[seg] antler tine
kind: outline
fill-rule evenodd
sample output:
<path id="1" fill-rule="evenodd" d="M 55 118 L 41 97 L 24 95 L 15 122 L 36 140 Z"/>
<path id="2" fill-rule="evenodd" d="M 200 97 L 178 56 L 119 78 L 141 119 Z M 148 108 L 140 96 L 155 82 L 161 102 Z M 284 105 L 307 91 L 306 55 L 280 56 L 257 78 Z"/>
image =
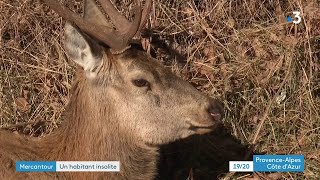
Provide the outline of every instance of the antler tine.
<path id="1" fill-rule="evenodd" d="M 141 16 L 141 6 L 138 0 L 134 0 L 136 5 L 135 8 L 135 17 L 133 21 L 134 22 L 129 22 L 115 7 L 111 2 L 110 0 L 99 0 L 102 6 L 105 11 L 110 17 L 113 23 L 119 32 L 125 34 L 133 36 L 143 28 L 147 19 L 147 15 L 149 14 L 151 10 L 152 0 L 146 0 L 146 2 Z M 138 28 L 134 27 L 137 25 L 138 18 L 139 20 Z M 136 31 L 133 35 L 132 31 Z"/>
<path id="2" fill-rule="evenodd" d="M 61 16 L 72 23 L 73 23 L 78 26 L 81 30 L 87 33 L 93 37 L 108 45 L 110 48 L 117 52 L 119 51 L 123 51 L 124 47 L 127 47 L 128 42 L 126 38 L 123 38 L 123 36 L 111 28 L 110 28 L 106 26 L 95 24 L 77 16 L 77 14 L 73 12 L 64 6 L 62 6 L 55 0 L 44 0 L 45 3 L 52 9 Z"/>
<path id="3" fill-rule="evenodd" d="M 127 27 L 128 29 L 126 33 L 125 32 L 125 36 L 131 39 L 137 32 L 139 28 L 141 20 L 141 7 L 139 1 L 140 0 L 135 0 L 136 5 L 135 8 L 135 16 L 133 22 L 127 25 L 129 27 Z M 126 28 L 125 26 L 124 28 Z"/>
<path id="4" fill-rule="evenodd" d="M 129 42 L 138 31 L 143 27 L 146 20 L 146 15 L 150 12 L 151 6 L 151 0 L 147 0 L 143 12 L 141 12 L 141 6 L 138 0 L 134 0 L 136 5 L 135 8 L 135 15 L 134 19 L 131 23 L 123 16 L 116 9 L 109 0 L 99 0 L 105 11 L 108 10 L 108 14 L 114 23 L 117 29 L 115 30 L 107 26 L 102 25 L 93 23 L 87 20 L 80 17 L 69 9 L 65 7 L 60 5 L 60 3 L 55 0 L 44 0 L 45 3 L 51 7 L 54 11 L 67 20 L 76 25 L 83 31 L 100 41 L 103 42 L 110 47 L 113 53 L 117 54 L 121 53 L 126 50 L 129 46 Z M 143 18 L 141 17 L 143 13 Z"/>
<path id="5" fill-rule="evenodd" d="M 128 29 L 123 29 L 122 25 L 126 25 L 131 23 L 123 16 L 121 14 L 115 7 L 111 2 L 110 0 L 99 0 L 99 1 L 102 6 L 103 10 L 107 13 L 118 30 L 122 31 L 126 31 Z"/>
<path id="6" fill-rule="evenodd" d="M 143 28 L 145 24 L 149 13 L 150 13 L 152 4 L 152 0 L 146 0 L 142 14 L 142 18 L 140 22 L 140 26 L 139 27 L 138 32 Z"/>
<path id="7" fill-rule="evenodd" d="M 122 15 L 119 12 L 111 2 L 110 0 L 99 0 L 104 10 L 110 17 L 117 29 L 122 32 L 127 32 L 132 26 L 132 24 Z M 140 22 L 139 28 L 136 30 L 138 31 L 143 28 L 143 27 L 145 24 L 147 17 L 147 16 L 150 12 L 152 3 L 152 0 L 146 0 L 146 1 L 142 14 L 142 18 Z M 141 7 L 139 2 L 135 0 L 136 6 L 138 6 L 140 9 Z M 136 14 L 137 16 L 137 11 Z"/>
<path id="8" fill-rule="evenodd" d="M 130 22 L 122 15 L 119 12 L 111 2 L 110 0 L 99 0 L 102 6 L 105 11 L 109 16 L 116 27 L 119 33 L 123 36 L 126 41 L 128 41 L 133 38 L 134 35 L 141 30 L 146 21 L 147 17 L 146 17 L 149 12 L 150 12 L 151 8 L 152 1 L 151 0 L 147 0 L 146 3 L 144 10 L 141 13 L 141 6 L 139 0 L 134 0 L 135 4 L 134 12 L 135 16 L 133 21 L 131 22 Z M 142 13 L 143 15 L 145 17 L 142 17 Z"/>

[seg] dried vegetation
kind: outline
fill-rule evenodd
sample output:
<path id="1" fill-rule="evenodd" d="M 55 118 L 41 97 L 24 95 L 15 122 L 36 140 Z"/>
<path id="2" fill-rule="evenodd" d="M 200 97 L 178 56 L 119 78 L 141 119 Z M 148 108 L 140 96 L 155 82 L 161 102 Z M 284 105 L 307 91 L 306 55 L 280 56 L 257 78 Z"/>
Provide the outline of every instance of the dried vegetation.
<path id="1" fill-rule="evenodd" d="M 154 3 L 152 14 L 147 25 L 147 30 L 138 38 L 142 43 L 144 48 L 165 65 L 170 67 L 181 76 L 209 95 L 223 100 L 226 110 L 224 125 L 234 136 L 244 144 L 251 145 L 255 152 L 271 154 L 305 154 L 305 173 L 257 174 L 226 174 L 220 177 L 233 178 L 240 177 L 250 179 L 280 179 L 284 178 L 295 179 L 320 179 L 320 173 L 320 25 L 320 0 L 288 0 L 284 1 L 242 0 L 233 1 L 229 0 L 188 0 L 184 1 L 158 0 Z M 38 137 L 50 132 L 59 125 L 61 113 L 68 102 L 72 78 L 76 66 L 66 58 L 62 44 L 63 20 L 39 0 L 0 0 L 0 127 Z M 300 24 L 287 23 L 286 16 L 292 16 L 292 11 L 301 11 L 302 20 Z M 73 9 L 81 10 L 81 1 L 77 0 L 74 4 L 69 5 Z M 180 176 L 192 178 L 196 171 Z M 116 1 L 119 6 L 124 1 Z M 203 172 L 201 177 L 206 177 Z M 193 170 L 197 168 L 195 163 Z"/>

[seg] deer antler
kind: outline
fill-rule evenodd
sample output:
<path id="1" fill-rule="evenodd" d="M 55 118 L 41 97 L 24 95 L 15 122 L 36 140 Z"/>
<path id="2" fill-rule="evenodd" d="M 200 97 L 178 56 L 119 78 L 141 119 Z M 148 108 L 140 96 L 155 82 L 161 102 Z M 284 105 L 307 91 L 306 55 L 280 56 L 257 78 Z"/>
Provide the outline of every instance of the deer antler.
<path id="1" fill-rule="evenodd" d="M 136 4 L 134 12 L 134 18 L 132 22 L 128 21 L 124 16 L 122 16 L 109 0 L 99 0 L 100 4 L 102 5 L 103 9 L 108 15 L 112 21 L 116 28 L 116 29 L 111 28 L 100 24 L 96 24 L 86 20 L 80 17 L 69 9 L 64 6 L 61 6 L 57 0 L 44 0 L 46 4 L 50 6 L 54 11 L 67 20 L 76 25 L 83 31 L 101 41 L 110 47 L 113 53 L 118 54 L 123 52 L 130 47 L 129 43 L 136 33 L 137 33 L 142 29 L 145 24 L 147 17 L 151 10 L 152 0 L 146 0 L 145 6 L 142 13 L 140 4 L 138 0 L 134 0 L 135 4 Z"/>

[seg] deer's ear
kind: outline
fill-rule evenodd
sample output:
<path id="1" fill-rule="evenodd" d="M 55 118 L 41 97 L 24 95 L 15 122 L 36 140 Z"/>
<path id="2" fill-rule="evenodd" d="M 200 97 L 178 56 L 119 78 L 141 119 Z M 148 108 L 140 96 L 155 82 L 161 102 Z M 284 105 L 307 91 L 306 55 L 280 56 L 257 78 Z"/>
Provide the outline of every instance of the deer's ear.
<path id="1" fill-rule="evenodd" d="M 83 69 L 91 74 L 102 65 L 103 49 L 97 42 L 88 36 L 84 33 L 83 33 L 77 28 L 67 22 L 65 26 L 65 49 L 68 56 L 79 65 L 83 67 Z"/>

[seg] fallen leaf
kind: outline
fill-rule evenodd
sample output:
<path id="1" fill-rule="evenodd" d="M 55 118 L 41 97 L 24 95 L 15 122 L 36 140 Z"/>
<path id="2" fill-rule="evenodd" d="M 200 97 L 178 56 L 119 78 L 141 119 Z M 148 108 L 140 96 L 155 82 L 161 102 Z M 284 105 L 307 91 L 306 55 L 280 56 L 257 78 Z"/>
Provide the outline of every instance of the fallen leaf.
<path id="1" fill-rule="evenodd" d="M 17 98 L 15 99 L 15 103 L 17 110 L 18 110 L 22 112 L 26 112 L 30 110 L 30 106 L 28 102 L 25 98 L 23 98 L 19 97 L 21 98 Z"/>

